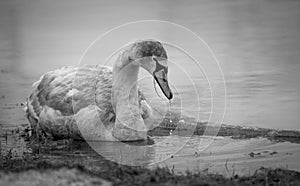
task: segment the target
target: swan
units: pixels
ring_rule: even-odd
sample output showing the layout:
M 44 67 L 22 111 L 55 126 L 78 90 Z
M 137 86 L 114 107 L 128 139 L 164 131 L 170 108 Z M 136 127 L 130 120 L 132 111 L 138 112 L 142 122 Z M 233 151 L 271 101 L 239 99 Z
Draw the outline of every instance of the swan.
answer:
M 134 141 L 147 139 L 147 130 L 153 126 L 153 120 L 152 111 L 143 94 L 139 89 L 137 83 L 140 66 L 150 73 L 158 84 L 166 98 L 170 100 L 174 97 L 169 86 L 167 75 L 168 76 L 167 53 L 163 46 L 159 41 L 153 40 L 141 40 L 133 43 L 124 48 L 119 54 L 112 69 L 106 66 L 95 65 L 71 66 L 65 67 L 45 73 L 38 81 L 33 84 L 33 91 L 27 98 L 25 105 L 26 116 L 35 134 L 42 134 L 57 139 L 71 138 L 98 141 Z

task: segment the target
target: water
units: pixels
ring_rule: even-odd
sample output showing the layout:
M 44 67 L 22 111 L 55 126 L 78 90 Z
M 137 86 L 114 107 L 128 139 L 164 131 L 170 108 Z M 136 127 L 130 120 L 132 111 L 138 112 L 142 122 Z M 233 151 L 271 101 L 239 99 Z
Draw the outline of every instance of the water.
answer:
M 256 170 L 262 166 L 267 167 L 283 167 L 295 170 L 299 170 L 300 164 L 296 163 L 300 152 L 299 149 L 299 144 L 283 143 L 274 143 L 264 138 L 244 140 L 234 140 L 229 138 L 219 137 L 212 140 L 209 136 L 205 137 L 193 136 L 189 140 L 184 147 L 171 157 L 164 161 L 157 164 L 167 166 L 177 172 L 184 172 L 187 170 L 194 171 L 207 169 L 211 172 L 232 176 L 233 173 L 241 175 L 251 175 Z M 174 135 L 168 144 L 162 143 L 161 147 L 164 147 L 156 150 L 156 154 L 171 152 L 178 147 L 175 143 L 183 138 L 175 135 Z M 211 143 L 205 150 L 197 151 L 197 147 L 200 141 L 204 144 Z M 154 140 L 157 142 L 161 142 L 165 140 L 165 137 L 161 137 Z M 249 155 L 251 152 L 255 154 L 253 158 Z M 151 161 L 157 160 L 155 159 Z
M 300 153 L 299 149 L 300 145 L 287 142 L 281 143 L 275 143 L 263 138 L 259 138 L 244 140 L 236 140 L 226 137 L 220 137 L 214 138 L 207 136 L 198 136 L 186 137 L 175 135 L 170 136 L 158 137 L 152 137 L 155 142 L 155 145 L 139 146 L 127 146 L 122 143 L 104 142 L 91 142 L 89 143 L 95 151 L 111 160 L 121 163 L 138 165 L 153 168 L 159 166 L 168 167 L 177 173 L 182 172 L 183 174 L 187 170 L 193 171 L 209 169 L 209 172 L 217 173 L 230 176 L 233 174 L 246 175 L 250 175 L 262 166 L 267 167 L 287 167 L 294 170 L 300 170 L 300 163 L 296 163 Z M 202 150 L 197 150 L 201 140 L 201 144 L 211 144 Z M 251 153 L 255 153 L 253 157 L 250 156 Z
M 30 91 L 32 82 L 38 79 L 40 75 L 50 70 L 63 66 L 76 64 L 85 49 L 97 36 L 111 28 L 122 23 L 139 19 L 160 19 L 172 21 L 185 26 L 192 30 L 206 41 L 218 58 L 225 76 L 227 91 L 227 107 L 224 122 L 231 124 L 245 125 L 284 129 L 300 129 L 299 124 L 300 101 L 299 97 L 300 87 L 298 81 L 300 77 L 299 29 L 300 5 L 299 1 L 226 1 L 181 2 L 167 1 L 163 3 L 156 1 L 139 3 L 133 2 L 125 4 L 121 2 L 106 2 L 104 7 L 99 1 L 93 1 L 83 7 L 80 1 L 61 1 L 59 6 L 52 2 L 37 2 L 29 0 L 25 2 L 15 1 L 1 2 L 1 33 L 0 37 L 1 69 L 1 122 L 3 123 L 6 117 L 2 107 L 4 103 L 10 104 L 19 103 L 24 100 Z M 183 60 L 170 51 L 169 55 L 178 65 L 185 66 L 192 78 L 197 84 L 201 99 L 200 107 L 195 102 L 196 97 L 190 84 L 179 76 L 174 65 L 170 65 L 170 79 L 176 86 L 184 104 L 189 105 L 184 108 L 188 115 L 190 110 L 201 110 L 200 120 L 207 120 L 210 113 L 210 90 L 202 74 L 186 65 Z M 161 29 L 160 34 L 167 39 L 175 40 L 184 40 L 184 38 L 176 38 L 176 33 Z M 184 43 L 188 50 L 194 48 L 194 42 Z M 199 49 L 199 55 L 203 53 L 206 49 Z M 219 80 L 213 80 L 213 75 L 211 80 L 215 81 L 217 86 Z M 16 124 L 13 118 L 10 123 Z M 191 113 L 194 117 L 197 113 Z
M 67 65 L 76 65 L 87 46 L 99 35 L 118 25 L 131 21 L 145 19 L 161 19 L 177 23 L 189 28 L 205 40 L 217 57 L 226 80 L 227 96 L 226 114 L 223 123 L 282 129 L 299 129 L 300 109 L 299 85 L 300 73 L 300 36 L 300 1 L 290 0 L 286 1 L 250 0 L 234 1 L 230 0 L 204 1 L 151 1 L 147 2 L 133 1 L 128 2 L 118 1 L 107 2 L 93 1 L 83 5 L 81 1 L 64 0 L 59 2 L 43 1 L 12 1 L 0 1 L 0 103 L 1 153 L 6 153 L 13 147 L 20 156 L 25 152 L 30 151 L 22 138 L 4 138 L 6 133 L 27 123 L 20 103 L 24 101 L 32 89 L 32 83 L 46 72 Z M 146 159 L 141 158 L 141 164 L 151 164 L 163 158 L 170 157 L 161 165 L 174 166 L 176 171 L 184 171 L 187 167 L 194 170 L 197 166 L 221 172 L 225 170 L 224 164 L 228 158 L 229 173 L 236 169 L 245 174 L 251 165 L 254 169 L 260 167 L 263 162 L 265 166 L 276 165 L 299 170 L 299 148 L 297 144 L 282 143 L 276 144 L 261 139 L 233 141 L 227 138 L 217 139 L 208 152 L 199 156 L 194 154 L 199 146 L 199 137 L 192 137 L 185 150 L 171 158 L 167 151 L 177 148 L 186 140 L 173 134 L 166 142 L 164 138 L 154 138 L 158 146 L 148 149 Z M 169 66 L 169 78 L 174 95 L 172 102 L 172 111 L 182 111 L 183 114 L 192 116 L 201 120 L 208 120 L 211 112 L 221 114 L 223 108 L 221 103 L 224 95 L 214 94 L 217 104 L 211 111 L 211 88 L 203 73 L 193 66 L 189 58 L 171 46 L 166 46 L 171 62 Z M 153 27 L 152 30 L 165 40 L 180 41 L 186 50 L 196 51 L 195 57 L 201 57 L 200 63 L 204 68 L 214 69 L 212 57 L 208 55 L 208 49 L 203 46 L 199 48 L 184 36 L 178 36 L 177 30 L 162 30 L 158 27 Z M 158 89 L 161 99 L 156 95 L 151 78 L 145 78 L 139 82 L 152 106 L 163 105 L 162 110 L 167 111 L 170 105 Z M 86 60 L 100 62 L 99 53 L 109 53 L 123 37 L 129 38 L 138 31 L 123 33 L 119 36 L 105 42 L 105 49 L 92 51 Z M 212 72 L 208 79 L 214 83 L 213 89 L 223 88 L 221 79 Z M 108 154 L 117 152 L 112 144 L 101 145 Z M 248 155 L 251 151 L 260 152 L 263 157 L 252 159 Z M 183 67 L 188 73 L 184 76 L 178 67 Z M 277 151 L 279 155 L 270 155 L 271 151 Z M 263 154 L 262 146 L 270 152 Z M 135 153 L 137 158 L 144 153 Z M 195 82 L 195 88 L 190 81 Z

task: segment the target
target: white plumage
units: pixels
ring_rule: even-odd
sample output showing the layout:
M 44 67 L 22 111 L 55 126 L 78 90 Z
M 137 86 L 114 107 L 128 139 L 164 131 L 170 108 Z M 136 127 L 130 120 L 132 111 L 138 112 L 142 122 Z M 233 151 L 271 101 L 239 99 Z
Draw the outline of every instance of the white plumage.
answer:
M 149 59 L 155 56 L 162 59 L 166 59 L 166 52 L 160 43 L 156 41 L 148 40 L 146 41 L 139 41 L 128 47 L 122 52 L 117 60 L 113 70 L 109 67 L 93 65 L 87 65 L 79 67 L 69 66 L 49 72 L 42 76 L 40 80 L 33 84 L 33 93 L 27 98 L 26 109 L 27 117 L 33 129 L 46 135 L 56 138 L 69 138 L 90 140 L 111 141 L 118 140 L 125 141 L 142 140 L 147 138 L 147 130 L 152 124 L 152 112 L 150 107 L 147 103 L 144 96 L 135 84 L 137 77 L 139 66 L 143 67 L 155 76 L 156 65 L 154 60 Z M 169 98 L 173 98 L 169 87 L 156 79 L 160 84 L 163 91 Z

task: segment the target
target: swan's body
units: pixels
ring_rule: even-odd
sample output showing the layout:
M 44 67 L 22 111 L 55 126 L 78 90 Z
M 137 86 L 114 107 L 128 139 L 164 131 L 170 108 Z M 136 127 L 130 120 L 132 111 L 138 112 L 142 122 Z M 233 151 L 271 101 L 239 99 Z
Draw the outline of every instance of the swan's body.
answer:
M 125 49 L 120 55 L 113 68 L 101 66 L 66 67 L 46 73 L 39 81 L 35 83 L 33 93 L 28 97 L 26 107 L 27 117 L 34 130 L 40 131 L 48 136 L 59 138 L 83 138 L 87 140 L 94 140 L 111 141 L 118 140 L 125 141 L 142 140 L 147 138 L 147 131 L 151 126 L 153 121 L 152 116 L 152 112 L 143 95 L 138 89 L 136 82 L 138 78 L 139 67 L 141 66 L 153 74 L 166 96 L 170 99 L 172 96 L 168 86 L 163 83 L 167 82 L 166 77 L 161 78 L 157 78 L 156 72 L 163 73 L 161 69 L 161 64 L 159 69 L 156 68 L 157 60 L 151 62 L 149 58 L 160 54 L 165 56 L 157 56 L 166 58 L 166 54 L 162 46 L 159 42 L 151 41 L 140 41 Z

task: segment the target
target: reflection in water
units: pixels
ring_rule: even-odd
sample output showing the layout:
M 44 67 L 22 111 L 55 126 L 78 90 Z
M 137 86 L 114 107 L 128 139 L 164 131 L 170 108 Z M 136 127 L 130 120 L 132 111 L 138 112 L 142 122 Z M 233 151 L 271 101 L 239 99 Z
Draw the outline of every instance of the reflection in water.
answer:
M 132 145 L 120 142 L 88 142 L 88 143 L 93 149 L 95 151 L 102 156 L 109 160 L 116 162 L 120 164 L 135 166 L 146 166 L 151 163 L 151 160 L 154 159 L 155 153 L 155 148 L 151 145 Z
M 236 174 L 249 174 L 249 171 L 254 171 L 263 165 L 267 167 L 272 166 L 284 166 L 288 165 L 288 167 L 296 170 L 300 170 L 300 163 L 297 163 L 300 155 L 299 144 L 286 143 L 275 143 L 263 138 L 256 138 L 244 140 L 231 139 L 230 137 L 193 136 L 189 137 L 179 131 L 175 131 L 171 136 L 153 137 L 151 143 L 147 142 L 130 142 L 126 143 L 116 142 L 92 142 L 72 141 L 68 144 L 57 141 L 48 141 L 49 145 L 30 145 L 23 140 L 19 135 L 9 133 L 6 138 L 2 132 L 0 141 L 1 155 L 14 158 L 23 157 L 27 154 L 36 153 L 42 158 L 65 161 L 80 162 L 87 165 L 92 164 L 103 168 L 104 158 L 121 164 L 154 168 L 158 166 L 168 167 L 177 172 L 184 172 L 187 170 L 203 170 L 207 168 L 211 171 L 225 174 L 229 174 L 223 165 L 228 161 L 228 167 L 232 167 L 231 171 L 235 171 Z M 248 154 L 252 152 L 259 154 L 259 158 L 250 158 Z
M 230 166 L 234 171 L 238 174 L 247 174 L 258 169 L 262 164 L 262 160 L 264 166 L 283 166 L 281 165 L 292 167 L 297 170 L 300 170 L 300 164 L 295 162 L 298 158 L 299 152 L 299 144 L 285 143 L 275 143 L 263 138 L 257 138 L 245 140 L 236 140 L 225 137 L 195 136 L 189 137 L 174 135 L 171 136 L 157 137 L 152 138 L 156 144 L 148 145 L 142 142 L 142 146 L 139 141 L 134 145 L 130 144 L 110 142 L 89 142 L 89 145 L 98 153 L 102 156 L 119 163 L 136 166 L 154 167 L 161 166 L 166 166 L 173 169 L 176 172 L 184 172 L 187 170 L 203 170 L 207 168 L 211 171 L 225 174 L 229 174 L 223 165 L 227 160 Z M 249 152 L 258 152 L 261 156 L 257 159 L 249 159 Z M 279 152 L 279 155 L 273 155 L 274 151 Z M 205 149 L 201 147 L 206 146 Z
M 89 141 L 87 142 L 93 150 L 102 156 L 109 160 L 122 164 L 134 166 L 145 166 L 156 165 L 170 158 L 176 154 L 188 143 L 193 133 L 195 126 L 191 126 L 188 130 L 185 125 L 184 131 L 180 131 L 179 126 L 174 130 L 172 135 L 164 137 L 156 137 L 150 138 L 146 141 L 130 142 L 109 142 Z M 194 148 L 198 148 L 198 144 L 195 144 Z M 199 140 L 199 145 L 200 144 L 201 140 Z M 177 135 L 180 134 L 180 136 Z

